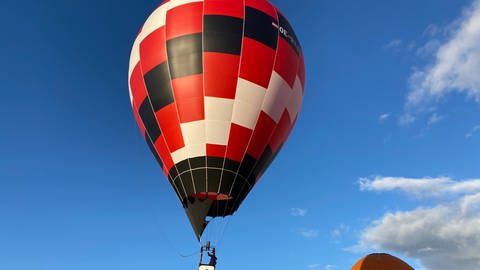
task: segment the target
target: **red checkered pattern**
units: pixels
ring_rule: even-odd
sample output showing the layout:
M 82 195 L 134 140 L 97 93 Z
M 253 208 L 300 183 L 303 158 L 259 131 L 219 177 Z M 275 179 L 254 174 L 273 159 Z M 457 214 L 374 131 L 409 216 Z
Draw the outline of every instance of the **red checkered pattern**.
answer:
M 235 17 L 240 18 L 244 18 L 244 9 L 243 0 L 204 0 L 204 15 L 219 15 Z
M 254 173 L 254 167 L 263 166 L 259 171 L 263 172 L 268 165 L 261 165 L 261 159 L 272 159 L 285 142 L 292 129 L 301 107 L 305 80 L 304 59 L 299 44 L 279 31 L 281 24 L 277 9 L 266 0 L 169 0 L 159 6 L 146 21 L 133 44 L 129 70 L 129 87 L 134 114 L 142 133 L 150 142 L 161 161 L 162 169 L 167 176 L 176 177 L 182 173 L 179 164 L 189 159 L 201 157 L 213 157 L 244 164 L 247 157 L 252 163 L 243 179 Z M 277 35 L 272 39 L 257 38 L 256 28 L 245 29 L 256 22 L 266 22 L 260 26 Z M 190 196 L 188 187 L 176 187 L 179 197 Z M 271 153 L 273 157 L 264 157 L 265 153 Z M 193 170 L 193 164 L 189 161 L 187 165 Z M 225 25 L 214 25 L 223 21 Z

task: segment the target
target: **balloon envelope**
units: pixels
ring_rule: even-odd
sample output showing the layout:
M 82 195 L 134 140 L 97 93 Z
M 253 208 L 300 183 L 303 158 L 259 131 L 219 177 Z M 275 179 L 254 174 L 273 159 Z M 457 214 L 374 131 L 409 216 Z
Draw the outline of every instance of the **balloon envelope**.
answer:
M 302 101 L 305 77 L 303 56 L 297 37 L 284 16 L 270 2 L 263 0 L 167 0 L 153 12 L 143 26 L 134 42 L 130 59 L 129 80 L 131 103 L 135 117 L 148 145 L 185 209 L 197 237 L 200 238 L 207 224 L 206 217 L 224 217 L 234 213 L 283 145 L 291 131 L 299 113 Z
M 363 258 L 356 263 L 352 268 L 352 270 L 414 270 L 413 268 L 401 260 L 391 255 L 387 254 L 380 253 L 378 254 L 371 254 Z

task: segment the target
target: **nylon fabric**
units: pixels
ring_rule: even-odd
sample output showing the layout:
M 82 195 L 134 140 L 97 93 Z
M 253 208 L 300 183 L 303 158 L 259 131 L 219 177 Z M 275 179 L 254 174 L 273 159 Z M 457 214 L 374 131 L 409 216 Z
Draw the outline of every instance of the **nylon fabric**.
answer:
M 134 43 L 131 54 L 129 72 L 129 88 L 132 105 L 136 119 L 149 147 L 176 193 L 189 218 L 196 236 L 199 240 L 208 223 L 206 217 L 223 217 L 231 215 L 235 212 L 286 141 L 298 116 L 303 97 L 305 75 L 303 57 L 297 36 L 283 15 L 266 0 L 170 0 L 159 6 L 147 20 Z

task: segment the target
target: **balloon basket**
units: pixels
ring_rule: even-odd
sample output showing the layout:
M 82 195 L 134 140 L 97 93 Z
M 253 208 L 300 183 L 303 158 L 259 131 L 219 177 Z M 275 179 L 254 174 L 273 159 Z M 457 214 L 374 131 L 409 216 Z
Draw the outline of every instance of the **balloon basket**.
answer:
M 206 265 L 200 265 L 198 269 L 201 270 L 215 270 L 215 267 L 214 266 Z

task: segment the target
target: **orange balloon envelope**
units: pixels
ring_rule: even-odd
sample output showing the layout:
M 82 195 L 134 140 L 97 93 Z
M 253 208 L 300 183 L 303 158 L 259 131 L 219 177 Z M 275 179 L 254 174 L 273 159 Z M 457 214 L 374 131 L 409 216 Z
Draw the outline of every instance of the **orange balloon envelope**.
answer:
M 267 0 L 169 0 L 162 3 L 150 16 L 141 29 L 133 45 L 130 61 L 129 78 L 131 105 L 142 134 L 186 211 L 196 235 L 199 240 L 210 218 L 230 216 L 235 212 L 284 144 L 295 123 L 302 104 L 305 77 L 304 60 L 299 42 L 292 28 L 282 13 Z
M 359 260 L 350 270 L 415 270 L 413 268 L 401 260 L 391 255 L 382 253 L 380 254 L 371 254 Z

